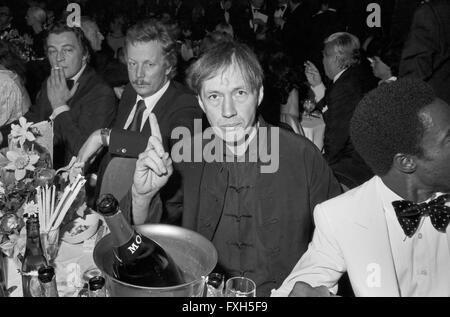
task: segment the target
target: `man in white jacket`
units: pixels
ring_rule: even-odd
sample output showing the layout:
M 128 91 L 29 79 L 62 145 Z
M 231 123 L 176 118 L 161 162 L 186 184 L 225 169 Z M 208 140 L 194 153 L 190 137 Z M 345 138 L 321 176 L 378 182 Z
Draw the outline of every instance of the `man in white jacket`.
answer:
M 312 243 L 279 289 L 272 291 L 272 296 L 329 296 L 335 294 L 340 277 L 347 271 L 356 296 L 450 296 L 450 230 L 448 226 L 450 219 L 449 196 L 441 193 L 450 193 L 450 106 L 436 97 L 431 87 L 424 82 L 410 79 L 402 79 L 389 85 L 383 85 L 368 94 L 360 103 L 356 110 L 351 123 L 351 136 L 358 151 L 377 176 L 355 189 L 317 206 L 313 212 L 316 227 Z

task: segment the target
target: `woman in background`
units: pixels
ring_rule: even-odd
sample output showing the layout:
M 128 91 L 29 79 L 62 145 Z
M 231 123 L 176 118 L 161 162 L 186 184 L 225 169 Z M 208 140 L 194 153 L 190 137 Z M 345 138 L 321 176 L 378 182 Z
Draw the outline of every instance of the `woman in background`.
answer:
M 27 112 L 31 104 L 29 96 L 24 86 L 25 78 L 25 67 L 20 59 L 7 42 L 3 41 L 0 41 L 0 127 L 10 123 L 18 119 Z
M 274 54 L 270 54 L 266 62 L 266 82 L 265 86 L 266 90 L 265 97 L 266 101 L 261 110 L 264 119 L 270 123 L 292 131 L 297 134 L 304 135 L 301 124 L 303 108 L 300 108 L 300 102 L 306 97 L 308 89 L 301 79 L 302 72 L 296 70 L 293 66 L 289 58 L 282 52 L 277 52 Z

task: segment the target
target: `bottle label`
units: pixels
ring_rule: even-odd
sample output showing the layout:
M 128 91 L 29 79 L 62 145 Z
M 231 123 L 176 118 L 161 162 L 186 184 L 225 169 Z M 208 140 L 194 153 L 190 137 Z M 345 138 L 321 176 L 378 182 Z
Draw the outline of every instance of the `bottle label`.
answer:
M 139 248 L 142 243 L 142 238 L 139 234 L 137 235 L 136 235 L 135 239 L 132 240 L 131 243 L 128 244 L 127 249 L 129 252 L 129 253 L 133 255 Z

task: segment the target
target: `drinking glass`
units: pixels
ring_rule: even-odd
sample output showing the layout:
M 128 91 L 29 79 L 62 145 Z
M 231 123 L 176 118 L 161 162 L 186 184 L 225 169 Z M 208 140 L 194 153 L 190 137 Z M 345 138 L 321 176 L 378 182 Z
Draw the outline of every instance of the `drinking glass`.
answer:
M 304 112 L 307 118 L 308 117 L 309 117 L 314 110 L 316 106 L 314 100 L 310 99 L 306 99 L 303 104 Z
M 224 275 L 223 275 L 219 273 L 211 273 L 208 277 L 206 282 L 207 288 L 207 297 L 223 297 L 224 281 Z
M 46 258 L 49 263 L 53 263 L 57 256 L 59 250 L 60 242 L 59 237 L 59 233 L 60 229 L 58 228 L 56 229 L 51 230 L 48 232 L 41 232 L 41 241 L 44 253 Z
M 244 277 L 235 277 L 228 279 L 225 285 L 225 297 L 256 297 L 256 285 L 254 281 L 248 278 Z

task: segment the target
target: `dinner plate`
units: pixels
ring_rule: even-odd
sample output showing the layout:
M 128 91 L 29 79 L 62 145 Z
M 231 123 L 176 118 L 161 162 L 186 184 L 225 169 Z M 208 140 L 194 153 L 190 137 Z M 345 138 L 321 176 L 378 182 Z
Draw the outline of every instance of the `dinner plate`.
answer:
M 84 218 L 77 218 L 66 226 L 68 228 L 72 228 L 69 230 L 63 230 L 64 234 L 63 235 L 62 240 L 70 244 L 77 244 L 81 243 L 90 238 L 96 233 L 98 228 L 100 217 L 95 213 L 90 213 Z M 76 231 L 81 231 L 77 233 Z

